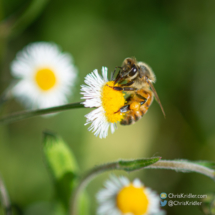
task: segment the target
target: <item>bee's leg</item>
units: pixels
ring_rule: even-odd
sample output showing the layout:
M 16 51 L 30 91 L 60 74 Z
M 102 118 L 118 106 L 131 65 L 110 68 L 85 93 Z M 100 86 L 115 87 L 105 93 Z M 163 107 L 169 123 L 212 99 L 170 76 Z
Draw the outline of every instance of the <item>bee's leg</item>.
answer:
M 129 110 L 139 111 L 140 107 L 146 103 L 147 102 L 147 98 L 146 98 L 143 96 L 137 93 L 135 93 L 136 96 L 140 99 L 142 100 L 140 101 L 136 101 L 131 98 L 133 98 L 131 94 L 131 96 L 127 98 L 127 103 L 129 100 L 129 104 L 120 108 L 120 112 L 121 112 L 125 110 L 127 110 L 124 112 L 127 112 Z
M 132 82 L 129 82 L 125 84 L 124 84 L 119 85 L 124 87 L 125 86 L 129 86 L 133 84 L 134 82 L 135 81 L 130 81 Z
M 116 71 L 116 69 L 120 68 L 121 69 L 123 68 L 119 66 L 116 66 L 113 73 L 117 72 Z
M 117 69 L 120 68 L 118 69 L 122 69 L 122 67 L 118 66 L 116 66 L 112 74 L 111 75 L 111 80 L 113 80 L 113 78 Z
M 125 113 L 130 110 L 139 110 L 140 106 L 144 104 L 147 100 L 145 97 L 144 100 L 139 102 L 132 102 L 129 104 L 122 107 L 116 112 L 115 113 L 119 112 L 124 113 Z
M 137 89 L 138 88 L 130 87 L 113 87 L 109 86 L 115 90 L 120 91 L 136 91 Z
M 145 104 L 147 100 L 146 98 L 145 100 L 141 101 L 140 104 L 141 105 Z
M 135 93 L 135 97 L 139 97 L 137 98 L 141 100 L 138 101 L 142 101 L 140 102 L 142 103 L 140 107 L 141 116 L 143 116 L 148 110 L 153 100 L 153 95 L 152 91 L 146 89 L 142 89 L 140 90 Z
M 125 113 L 129 110 L 130 106 L 131 105 L 126 105 L 122 107 L 116 112 L 115 113 L 119 112 L 124 113 Z
M 144 105 L 142 104 L 146 103 L 147 99 L 148 98 L 146 98 L 141 95 L 137 93 L 136 92 L 136 96 L 143 100 L 143 101 L 140 102 L 140 105 Z
M 137 88 L 131 87 L 127 87 L 130 86 L 134 83 L 134 81 L 130 81 L 130 82 L 123 84 L 120 85 L 120 87 L 111 87 L 115 90 L 120 91 L 133 91 L 137 90 Z

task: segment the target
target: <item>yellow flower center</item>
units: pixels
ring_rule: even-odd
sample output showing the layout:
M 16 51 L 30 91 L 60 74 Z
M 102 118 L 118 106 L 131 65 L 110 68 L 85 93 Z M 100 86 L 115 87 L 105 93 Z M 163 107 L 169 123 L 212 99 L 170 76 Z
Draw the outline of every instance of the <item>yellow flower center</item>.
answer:
M 129 184 L 131 185 L 122 188 L 117 195 L 116 200 L 117 206 L 120 211 L 124 214 L 125 213 L 131 213 L 135 215 L 142 215 L 146 213 L 148 208 L 149 202 L 147 197 L 144 191 L 144 187 L 136 187 L 132 185 L 134 184 Z
M 55 86 L 57 79 L 56 81 L 56 77 L 54 73 L 51 69 L 47 68 L 41 68 L 43 69 L 39 69 L 36 73 L 35 78 L 36 82 L 40 89 L 44 91 L 48 91 L 49 90 Z
M 117 91 L 112 88 L 110 88 L 114 86 L 114 81 L 109 81 L 104 85 L 102 93 L 102 105 L 105 111 L 105 115 L 108 121 L 108 122 L 113 123 L 120 121 L 123 117 L 124 114 L 119 111 L 120 108 L 125 105 L 125 100 L 122 91 Z

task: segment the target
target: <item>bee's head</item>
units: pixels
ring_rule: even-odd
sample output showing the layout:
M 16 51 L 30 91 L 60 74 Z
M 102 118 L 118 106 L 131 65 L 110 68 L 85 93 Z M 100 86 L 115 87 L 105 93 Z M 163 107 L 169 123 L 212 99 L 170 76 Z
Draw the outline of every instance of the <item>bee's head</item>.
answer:
M 130 81 L 137 77 L 139 69 L 139 67 L 137 65 L 136 59 L 134 58 L 127 58 L 123 61 L 122 66 L 116 78 L 115 83 L 117 83 L 126 79 L 129 79 Z

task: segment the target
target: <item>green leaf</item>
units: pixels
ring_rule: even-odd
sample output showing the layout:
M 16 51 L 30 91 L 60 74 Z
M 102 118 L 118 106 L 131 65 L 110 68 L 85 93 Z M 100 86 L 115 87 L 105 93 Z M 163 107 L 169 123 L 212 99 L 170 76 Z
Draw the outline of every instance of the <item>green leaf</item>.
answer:
M 71 194 L 74 189 L 78 183 L 78 176 L 77 178 L 78 166 L 76 160 L 71 150 L 62 139 L 62 138 L 50 131 L 46 131 L 44 134 L 44 151 L 47 165 L 54 182 L 55 188 L 56 193 L 58 201 L 64 206 L 65 211 L 69 211 L 69 205 Z M 89 211 L 89 200 L 87 195 L 85 191 L 80 197 L 80 201 L 78 204 L 79 210 L 81 215 L 87 215 Z M 62 214 L 64 210 L 62 208 L 61 213 Z
M 62 180 L 65 174 L 69 172 L 73 174 L 74 176 L 78 169 L 78 167 L 76 161 L 73 154 L 69 148 L 60 137 L 55 134 L 51 132 L 44 132 L 44 150 L 47 162 L 50 169 L 55 180 Z
M 72 191 L 77 183 L 77 175 L 78 167 L 75 159 L 73 154 L 69 148 L 59 136 L 51 132 L 44 132 L 44 151 L 47 165 L 54 182 L 57 198 L 60 202 L 62 202 L 66 209 L 68 209 L 69 205 L 70 197 Z
M 157 162 L 162 158 L 160 157 L 153 157 L 155 158 L 141 159 L 128 161 L 120 160 L 118 161 L 119 169 L 127 171 L 132 171 L 144 168 L 144 167 L 148 166 Z

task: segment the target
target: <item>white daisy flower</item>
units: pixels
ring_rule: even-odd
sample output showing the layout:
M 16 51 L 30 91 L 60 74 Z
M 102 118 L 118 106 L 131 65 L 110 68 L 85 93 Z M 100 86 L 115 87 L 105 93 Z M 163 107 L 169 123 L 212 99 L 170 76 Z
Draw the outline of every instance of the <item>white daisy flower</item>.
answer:
M 114 86 L 114 81 L 108 81 L 108 76 L 107 78 L 108 73 L 106 67 L 102 67 L 102 77 L 98 74 L 98 70 L 94 70 L 93 72 L 89 74 L 85 77 L 85 81 L 86 85 L 81 85 L 81 90 L 83 95 L 82 99 L 86 99 L 83 103 L 85 107 L 95 107 L 97 108 L 85 116 L 87 119 L 85 126 L 90 123 L 92 124 L 89 128 L 90 132 L 92 130 L 97 137 L 99 135 L 100 138 L 105 138 L 108 134 L 108 130 L 110 126 L 112 134 L 116 128 L 116 122 L 120 121 L 123 117 L 123 114 L 118 111 L 125 104 L 125 100 L 123 94 L 123 92 L 114 90 L 110 87 Z
M 105 188 L 98 192 L 97 198 L 99 205 L 97 212 L 97 214 L 102 215 L 146 215 L 157 214 L 161 212 L 160 207 L 160 199 L 158 195 L 150 189 L 144 186 L 139 179 L 135 179 L 133 182 L 129 182 L 128 178 L 124 177 L 120 177 L 112 176 L 110 180 L 106 181 Z
M 52 43 L 42 42 L 37 42 L 29 45 L 19 52 L 14 60 L 11 65 L 11 69 L 12 75 L 16 78 L 20 79 L 17 84 L 13 87 L 12 92 L 15 97 L 28 108 L 46 108 L 61 105 L 67 103 L 67 98 L 71 93 L 71 88 L 74 84 L 77 74 L 77 70 L 73 63 L 72 57 L 66 53 L 61 53 L 61 52 L 58 46 Z

